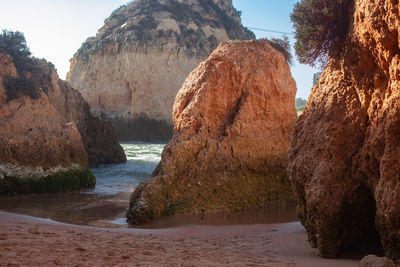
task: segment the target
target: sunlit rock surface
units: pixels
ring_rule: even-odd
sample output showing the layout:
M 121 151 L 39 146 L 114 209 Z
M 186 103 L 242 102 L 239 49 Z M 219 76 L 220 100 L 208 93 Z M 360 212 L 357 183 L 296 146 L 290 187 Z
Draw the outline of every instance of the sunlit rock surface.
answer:
M 94 165 L 103 162 L 121 162 L 126 160 L 124 153 L 118 142 L 117 137 L 110 125 L 92 116 L 88 105 L 76 90 L 72 89 L 66 82 L 59 80 L 53 65 L 45 61 L 36 59 L 30 63 L 32 70 L 22 73 L 18 72 L 10 55 L 0 53 L 0 195 L 9 194 L 17 194 L 38 193 L 76 189 L 83 187 L 93 187 L 95 182 L 93 175 L 87 169 L 87 164 Z M 15 97 L 10 97 L 12 92 Z
M 177 214 L 199 214 L 260 208 L 275 200 L 286 201 L 293 199 L 286 171 L 287 150 L 290 144 L 294 123 L 297 117 L 294 104 L 296 89 L 296 85 L 283 55 L 272 47 L 267 40 L 242 42 L 226 42 L 221 45 L 189 75 L 177 96 L 173 107 L 174 136 L 163 150 L 162 159 L 149 181 L 141 183 L 131 197 L 130 207 L 127 215 L 129 223 L 140 224 L 165 216 Z
M 347 37 L 344 45 L 342 58 L 331 61 L 319 80 L 318 84 L 313 88 L 304 112 L 297 121 L 289 158 L 290 177 L 299 205 L 299 216 L 308 233 L 310 243 L 319 249 L 321 256 L 333 257 L 342 251 L 371 239 L 380 239 L 386 255 L 398 263 L 400 259 L 400 85 L 399 25 L 400 18 L 398 1 L 385 0 L 373 1 L 357 0 L 349 6 L 350 18 Z
M 122 140 L 159 141 L 168 141 L 172 135 L 172 127 L 171 113 L 176 94 L 190 72 L 214 50 L 220 42 L 232 39 L 248 40 L 254 38 L 254 34 L 243 27 L 239 14 L 233 7 L 231 0 L 136 0 L 131 3 L 116 10 L 105 20 L 105 24 L 94 37 L 88 38 L 71 60 L 71 66 L 67 79 L 82 95 L 90 105 L 95 115 L 110 119 Z

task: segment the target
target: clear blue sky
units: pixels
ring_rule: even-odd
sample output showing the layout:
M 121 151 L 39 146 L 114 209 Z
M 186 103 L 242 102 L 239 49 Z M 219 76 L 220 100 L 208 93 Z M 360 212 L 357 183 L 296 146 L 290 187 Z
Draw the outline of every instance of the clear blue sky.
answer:
M 119 6 L 127 3 L 127 0 L 0 0 L 0 23 L 1 29 L 19 30 L 24 33 L 30 48 L 34 56 L 44 58 L 53 63 L 56 67 L 61 78 L 65 78 L 66 73 L 69 69 L 69 60 L 87 38 L 95 35 L 98 29 L 102 26 L 105 19 Z M 242 11 L 242 21 L 245 26 L 285 32 L 293 32 L 289 17 L 294 4 L 298 0 L 233 0 L 235 8 Z M 292 67 L 292 73 L 296 81 L 298 89 L 297 97 L 307 98 L 312 85 L 312 77 L 317 70 L 300 64 L 296 61 Z M 257 38 L 268 37 L 282 37 L 282 34 L 270 33 L 254 30 Z M 293 36 L 289 35 L 293 46 L 294 42 Z

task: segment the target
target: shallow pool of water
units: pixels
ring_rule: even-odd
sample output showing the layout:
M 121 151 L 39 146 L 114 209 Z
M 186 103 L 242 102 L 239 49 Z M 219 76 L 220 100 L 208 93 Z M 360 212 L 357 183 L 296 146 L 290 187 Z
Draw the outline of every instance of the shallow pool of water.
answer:
M 128 209 L 130 196 L 139 183 L 149 178 L 151 174 L 161 159 L 161 152 L 165 144 L 122 143 L 128 162 L 121 164 L 102 165 L 91 170 L 96 177 L 96 189 L 85 190 L 78 192 L 47 194 L 0 198 L 0 209 L 6 211 L 50 219 L 65 223 L 103 227 L 129 227 L 125 220 L 125 213 Z M 295 208 L 294 204 L 274 203 L 262 210 L 203 216 L 178 216 L 162 219 L 142 227 L 145 228 L 164 228 L 192 224 L 220 225 L 241 224 L 282 223 L 286 222 L 297 221 Z

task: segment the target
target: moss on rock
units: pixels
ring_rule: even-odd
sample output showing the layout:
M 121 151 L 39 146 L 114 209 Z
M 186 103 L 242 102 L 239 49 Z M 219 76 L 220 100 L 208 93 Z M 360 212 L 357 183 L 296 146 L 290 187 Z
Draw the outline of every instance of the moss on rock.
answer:
M 203 176 L 195 181 L 189 176 L 184 175 L 173 181 L 166 177 L 162 179 L 151 179 L 141 184 L 132 196 L 130 207 L 126 214 L 129 223 L 137 225 L 149 223 L 150 221 L 164 217 L 176 215 L 200 215 L 204 213 L 215 214 L 236 211 L 242 211 L 262 208 L 272 203 L 278 202 L 287 203 L 294 203 L 293 193 L 286 173 L 281 171 L 265 173 L 258 173 L 250 171 L 231 174 L 227 175 L 222 172 L 215 171 L 213 174 Z
M 94 188 L 96 181 L 95 177 L 88 168 L 82 168 L 78 169 L 73 169 L 63 172 L 58 172 L 51 175 L 39 177 L 31 177 L 23 178 L 19 176 L 14 176 L 4 175 L 4 177 L 0 179 L 0 196 L 11 195 L 24 195 L 40 193 L 51 193 L 71 191 L 89 188 Z

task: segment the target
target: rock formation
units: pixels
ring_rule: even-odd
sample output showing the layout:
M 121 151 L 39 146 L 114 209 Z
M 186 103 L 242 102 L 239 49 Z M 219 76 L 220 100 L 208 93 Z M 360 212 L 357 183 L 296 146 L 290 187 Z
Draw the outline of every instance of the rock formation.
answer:
M 326 257 L 334 257 L 342 250 L 371 238 L 379 236 L 386 255 L 393 260 L 400 262 L 400 77 L 400 59 L 399 50 L 400 18 L 398 1 L 386 0 L 372 1 L 356 0 L 350 1 L 348 33 L 342 51 L 342 56 L 331 61 L 319 80 L 319 84 L 313 88 L 304 112 L 297 120 L 289 157 L 289 167 L 290 177 L 298 203 L 299 218 L 307 230 L 309 240 L 313 246 L 318 247 L 320 254 Z
M 40 166 L 46 169 L 59 165 L 68 166 L 74 164 L 78 164 L 84 166 L 87 164 L 87 154 L 83 145 L 80 133 L 74 123 L 65 122 L 63 117 L 55 108 L 51 103 L 49 97 L 43 93 L 36 100 L 26 95 L 22 95 L 13 101 L 7 102 L 6 88 L 3 81 L 8 77 L 17 78 L 18 74 L 10 56 L 4 54 L 0 54 L 0 64 L 1 68 L 0 79 L 0 93 L 1 107 L 0 111 L 1 119 L 0 129 L 1 133 L 0 158 L 1 163 L 20 164 L 25 165 Z
M 199 214 L 260 208 L 275 200 L 286 201 L 292 199 L 291 191 L 286 172 L 287 150 L 290 144 L 294 123 L 297 117 L 294 104 L 296 86 L 283 55 L 272 47 L 267 40 L 241 42 L 235 41 L 223 43 L 203 62 L 190 74 L 177 95 L 173 108 L 174 136 L 163 150 L 161 162 L 153 173 L 151 179 L 140 184 L 132 195 L 127 216 L 130 223 L 141 224 L 160 217 L 175 214 Z
M 239 14 L 233 7 L 231 0 L 135 0 L 129 4 L 121 7 L 112 13 L 95 37 L 88 38 L 71 60 L 71 66 L 67 78 L 74 88 L 80 91 L 95 115 L 110 119 L 122 140 L 160 141 L 169 140 L 172 135 L 172 127 L 171 113 L 176 94 L 187 76 L 201 61 L 205 60 L 221 41 L 232 39 L 248 40 L 254 38 L 254 34 L 243 28 Z
M 374 255 L 367 255 L 369 256 L 365 256 L 361 261 L 360 260 L 359 267 L 396 267 L 396 265 L 389 259 L 385 257 L 378 257 Z
M 47 94 L 48 94 L 50 102 L 65 119 L 65 120 L 74 122 L 81 135 L 84 146 L 88 155 L 88 161 L 90 166 L 97 166 L 98 164 L 111 163 L 120 163 L 126 161 L 126 157 L 122 148 L 119 144 L 117 135 L 114 130 L 111 124 L 107 121 L 96 117 L 91 114 L 89 105 L 82 97 L 80 93 L 74 89 L 67 83 L 58 79 L 57 73 L 52 68 L 48 74 L 50 78 L 51 87 L 55 90 L 48 90 Z
M 0 196 L 5 194 L 36 193 L 74 189 L 94 186 L 95 179 L 87 168 L 88 163 L 92 165 L 105 162 L 120 162 L 126 160 L 124 153 L 110 125 L 92 116 L 88 105 L 76 90 L 72 89 L 66 82 L 59 80 L 52 64 L 45 61 L 26 57 L 27 62 L 23 63 L 28 70 L 20 72 L 14 63 L 14 58 L 6 53 L 0 53 Z

